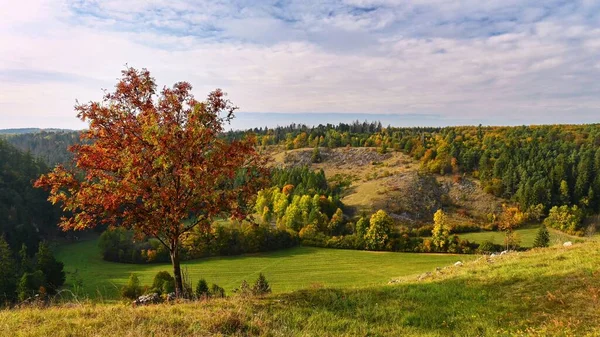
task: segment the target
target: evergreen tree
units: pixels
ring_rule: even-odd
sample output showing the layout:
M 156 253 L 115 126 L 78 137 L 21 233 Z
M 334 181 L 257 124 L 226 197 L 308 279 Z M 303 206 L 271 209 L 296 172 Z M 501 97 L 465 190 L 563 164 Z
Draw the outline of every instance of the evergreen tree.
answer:
M 259 273 L 259 275 L 257 279 L 252 288 L 252 291 L 254 295 L 263 295 L 269 293 L 271 293 L 271 289 L 266 278 L 263 274 L 264 273 Z
M 32 270 L 32 264 L 27 252 L 28 251 L 27 247 L 25 243 L 23 243 L 20 250 L 18 254 L 20 266 L 19 264 L 19 275 L 21 275 L 27 272 L 31 272 Z
M 16 276 L 15 278 L 17 272 L 14 260 L 9 246 L 2 235 L 0 235 L 0 304 L 6 301 L 14 300 L 14 296 L 16 288 Z
M 22 301 L 33 297 L 44 290 L 43 288 L 46 284 L 44 275 L 41 270 L 36 270 L 35 272 L 29 273 L 24 273 L 20 279 L 17 290 L 18 294 L 18 300 Z
M 205 279 L 200 279 L 197 284 L 196 287 L 195 293 L 198 298 L 207 297 L 209 294 L 209 290 L 208 285 Z
M 537 233 L 533 244 L 533 247 L 547 247 L 549 246 L 550 238 L 550 234 L 547 228 L 544 224 L 542 224 Z
M 64 264 L 56 260 L 49 249 L 46 243 L 42 242 L 39 245 L 37 254 L 36 255 L 36 269 L 42 271 L 43 275 L 44 273 L 46 283 L 50 292 L 53 292 L 64 284 L 65 280 Z

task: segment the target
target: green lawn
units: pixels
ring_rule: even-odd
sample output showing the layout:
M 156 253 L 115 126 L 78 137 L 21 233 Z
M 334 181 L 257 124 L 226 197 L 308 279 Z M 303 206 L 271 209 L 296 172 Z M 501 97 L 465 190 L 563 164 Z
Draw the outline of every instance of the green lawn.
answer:
M 471 260 L 475 256 L 355 251 L 306 247 L 297 247 L 290 249 L 265 253 L 231 257 L 210 258 L 184 262 L 183 266 L 193 283 L 202 277 L 210 283 L 218 283 L 229 293 L 245 279 L 250 282 L 255 280 L 259 272 L 263 272 L 270 283 L 274 292 L 278 293 L 316 286 L 349 287 L 386 284 L 393 277 L 421 273 L 459 261 Z M 164 270 L 171 272 L 171 264 L 151 264 L 145 265 L 114 263 L 102 260 L 97 245 L 97 239 L 78 243 L 59 246 L 57 253 L 58 259 L 64 262 L 68 275 L 67 282 L 70 286 L 76 278 L 82 281 L 84 294 L 93 298 L 114 299 L 119 288 L 126 283 L 131 272 L 137 273 L 142 283 L 146 285 L 151 283 L 154 276 L 157 272 Z
M 465 239 L 471 242 L 480 243 L 488 240 L 496 244 L 504 244 L 505 232 L 487 231 L 484 232 L 467 233 L 459 234 L 460 239 Z M 515 231 L 519 238 L 521 247 L 532 247 L 538 230 L 540 226 L 532 225 L 517 229 Z M 581 242 L 585 240 L 585 238 L 578 237 L 569 235 L 553 229 L 549 229 L 551 235 L 550 244 L 552 245 L 557 244 L 561 244 L 566 241 Z

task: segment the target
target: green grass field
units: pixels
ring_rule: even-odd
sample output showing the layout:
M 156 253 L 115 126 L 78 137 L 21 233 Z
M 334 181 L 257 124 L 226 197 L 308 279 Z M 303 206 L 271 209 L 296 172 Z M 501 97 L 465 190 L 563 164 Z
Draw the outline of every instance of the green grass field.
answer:
M 182 268 L 186 270 L 193 284 L 201 278 L 205 278 L 207 282 L 219 284 L 229 293 L 244 280 L 251 282 L 255 280 L 259 272 L 264 273 L 271 285 L 274 292 L 279 293 L 315 286 L 338 287 L 349 287 L 384 284 L 395 277 L 420 273 L 451 264 L 459 260 L 464 261 L 471 259 L 475 256 L 355 251 L 306 247 L 298 247 L 290 249 L 265 253 L 231 257 L 208 258 L 184 262 Z M 114 263 L 102 260 L 97 245 L 97 240 L 91 240 L 58 247 L 57 258 L 65 263 L 65 269 L 68 274 L 67 282 L 70 286 L 78 279 L 82 281 L 83 288 L 80 294 L 99 299 L 113 299 L 117 297 L 118 291 L 126 282 L 131 272 L 138 274 L 142 284 L 150 285 L 155 274 L 163 270 L 171 272 L 171 264 L 150 264 L 146 265 Z
M 566 248 L 561 246 L 511 253 L 493 258 L 483 258 L 436 272 L 420 282 L 414 276 L 405 276 L 398 284 L 343 288 L 316 288 L 273 294 L 263 298 L 245 298 L 234 296 L 230 298 L 137 307 L 121 303 L 104 304 L 95 302 L 71 303 L 46 308 L 26 307 L 0 311 L 0 336 L 316 336 L 394 336 L 600 336 L 600 269 L 600 245 L 596 242 L 587 242 Z M 348 274 L 345 284 L 354 284 L 366 279 L 377 280 L 370 272 L 378 272 L 377 266 L 367 264 L 377 259 L 394 263 L 400 260 L 395 269 L 388 266 L 390 272 L 405 270 L 407 261 L 423 258 L 415 254 L 354 254 L 355 263 L 349 264 L 350 252 L 300 248 L 285 252 L 290 282 L 298 278 L 310 278 L 310 273 L 303 275 L 300 270 L 306 271 L 318 261 L 325 261 L 331 274 L 336 275 L 335 269 L 347 270 L 351 264 L 356 270 Z M 239 257 L 236 267 L 244 268 L 261 257 Z M 213 259 L 216 266 L 231 259 Z M 423 262 L 423 267 L 432 263 L 434 256 L 427 256 L 429 262 Z M 340 255 L 346 260 L 338 264 Z M 264 271 L 280 269 L 272 266 Z M 81 250 L 69 249 L 73 254 Z M 300 262 L 295 267 L 290 261 Z
M 496 244 L 504 245 L 505 232 L 486 231 L 484 232 L 466 233 L 458 234 L 461 239 L 465 239 L 471 242 L 481 243 L 488 240 Z M 530 225 L 515 230 L 516 233 L 520 242 L 520 246 L 528 248 L 532 247 L 539 228 L 539 225 Z M 550 245 L 561 244 L 566 241 L 581 242 L 585 240 L 585 238 L 578 237 L 569 235 L 550 228 Z

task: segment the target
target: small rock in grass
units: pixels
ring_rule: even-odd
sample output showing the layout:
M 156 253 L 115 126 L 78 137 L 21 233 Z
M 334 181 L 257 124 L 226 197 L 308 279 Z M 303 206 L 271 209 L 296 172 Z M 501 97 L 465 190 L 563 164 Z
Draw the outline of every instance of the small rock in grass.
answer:
M 573 245 L 574 244 L 570 241 L 566 241 L 568 242 L 564 242 L 563 245 L 565 247 L 569 247 Z
M 162 302 L 162 300 L 158 293 L 153 293 L 151 294 L 143 295 L 139 297 L 132 303 L 135 305 L 143 305 L 154 304 Z
M 461 266 L 464 264 L 460 261 L 458 261 L 453 265 L 456 266 Z

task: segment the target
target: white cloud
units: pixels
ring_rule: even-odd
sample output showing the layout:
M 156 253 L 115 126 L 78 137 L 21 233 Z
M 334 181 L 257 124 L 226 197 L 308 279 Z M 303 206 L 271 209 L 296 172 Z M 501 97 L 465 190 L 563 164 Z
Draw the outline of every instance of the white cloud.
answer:
M 495 119 L 509 123 L 564 122 L 565 112 L 575 121 L 591 122 L 600 105 L 600 70 L 597 59 L 600 43 L 600 26 L 591 19 L 590 11 L 598 8 L 594 2 L 580 2 L 559 6 L 549 2 L 543 7 L 532 1 L 448 1 L 416 0 L 399 4 L 395 1 L 293 2 L 282 7 L 266 2 L 252 6 L 255 2 L 119 1 L 28 1 L 0 3 L 7 11 L 0 13 L 0 44 L 9 47 L 0 49 L 0 128 L 35 125 L 61 127 L 69 117 L 76 123 L 72 107 L 76 98 L 83 101 L 100 99 L 100 88 L 112 88 L 125 64 L 148 68 L 162 85 L 186 79 L 194 85 L 198 97 L 217 87 L 223 88 L 243 111 L 272 112 L 326 112 L 438 114 L 449 120 Z

